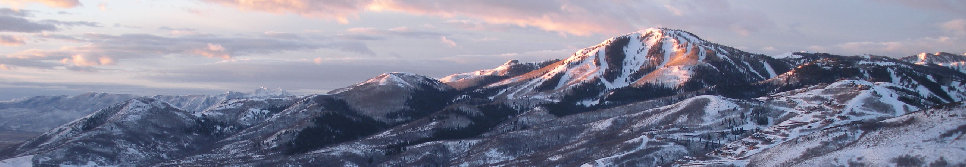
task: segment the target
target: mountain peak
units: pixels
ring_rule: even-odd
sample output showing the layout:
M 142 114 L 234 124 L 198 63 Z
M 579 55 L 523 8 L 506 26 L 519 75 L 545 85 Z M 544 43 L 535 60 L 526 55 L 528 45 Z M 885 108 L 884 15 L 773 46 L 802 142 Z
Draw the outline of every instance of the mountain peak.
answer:
M 636 34 L 649 35 L 647 34 L 662 36 L 666 36 L 683 37 L 696 39 L 698 39 L 694 41 L 703 41 L 702 39 L 690 32 L 684 30 L 667 28 L 659 27 L 651 27 L 653 28 L 649 28 L 641 30 L 630 34 Z
M 391 86 L 408 89 L 423 89 L 428 87 L 432 89 L 441 90 L 451 89 L 450 87 L 433 78 L 417 74 L 405 72 L 389 72 L 381 74 L 366 81 L 349 87 L 337 89 L 329 92 L 329 94 L 337 94 L 351 90 L 358 87 L 383 86 Z
M 380 85 L 390 85 L 392 84 L 399 85 L 402 87 L 411 87 L 410 83 L 413 81 L 418 81 L 429 77 L 424 76 L 412 73 L 402 72 L 390 72 L 381 74 L 376 77 L 370 79 L 363 83 L 376 83 Z
M 931 63 L 934 64 L 945 66 L 952 64 L 963 64 L 966 60 L 966 54 L 962 55 L 953 54 L 951 53 L 943 52 L 929 53 L 923 52 L 913 56 L 909 56 L 901 59 L 908 62 L 922 65 Z
M 291 96 L 291 94 L 283 89 L 281 88 L 267 88 L 263 86 L 260 87 L 254 90 L 252 96 L 259 97 L 272 97 L 287 96 Z
M 512 59 L 514 60 L 510 60 L 503 64 L 502 66 L 509 66 L 517 64 L 519 64 L 519 60 Z
M 576 71 L 591 72 L 586 74 L 570 74 L 570 76 L 589 76 L 591 77 L 573 78 L 579 80 L 598 78 L 609 88 L 615 88 L 638 84 L 651 83 L 665 85 L 672 87 L 679 85 L 688 79 L 689 73 L 679 73 L 688 70 L 681 70 L 702 63 L 709 57 L 721 58 L 725 55 L 732 54 L 733 49 L 717 45 L 703 40 L 697 36 L 687 31 L 667 28 L 650 28 L 609 39 L 596 46 L 586 48 L 581 50 L 566 60 L 567 64 L 577 63 L 591 65 L 586 69 L 577 69 Z M 658 72 L 662 75 L 643 75 L 643 73 Z M 578 82 L 569 81 L 562 86 Z M 673 75 L 675 77 L 660 77 Z
M 745 52 L 734 48 L 706 41 L 688 31 L 666 28 L 649 28 L 608 39 L 596 45 L 579 50 L 566 59 L 529 73 L 500 81 L 486 86 L 491 87 L 511 86 L 497 96 L 512 99 L 523 97 L 548 97 L 552 99 L 562 95 L 557 92 L 567 92 L 593 90 L 601 90 L 588 96 L 600 97 L 607 96 L 609 91 L 633 87 L 661 87 L 675 90 L 686 86 L 688 90 L 705 88 L 716 83 L 755 82 L 773 78 L 791 68 L 786 63 L 767 56 Z M 720 78 L 730 78 L 727 82 Z M 738 77 L 742 81 L 734 81 Z

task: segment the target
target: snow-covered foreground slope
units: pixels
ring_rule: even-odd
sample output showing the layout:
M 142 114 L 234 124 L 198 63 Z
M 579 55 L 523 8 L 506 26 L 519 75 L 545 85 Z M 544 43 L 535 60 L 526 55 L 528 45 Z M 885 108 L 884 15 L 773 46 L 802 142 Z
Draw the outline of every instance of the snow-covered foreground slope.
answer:
M 508 62 L 496 68 L 452 75 L 439 80 L 411 73 L 386 73 L 324 95 L 290 96 L 283 92 L 263 89 L 253 94 L 230 93 L 217 96 L 158 96 L 126 100 L 50 131 L 14 148 L 0 151 L 0 164 L 131 166 L 711 166 L 726 165 L 749 166 L 830 166 L 863 164 L 871 166 L 961 164 L 964 158 L 962 142 L 964 106 L 960 102 L 966 99 L 966 75 L 949 67 L 879 56 L 842 56 L 820 53 L 795 52 L 778 59 L 708 42 L 682 30 L 653 28 L 618 37 L 579 51 L 567 59 L 533 63 Z
M 745 159 L 751 166 L 929 166 L 961 166 L 966 165 L 966 139 L 966 105 L 958 103 L 930 109 L 880 121 L 857 122 L 825 129 L 808 135 L 797 137 L 788 142 L 784 142 L 768 150 L 751 156 Z
M 717 96 L 697 96 L 669 105 L 663 100 L 646 101 L 613 108 L 555 118 L 544 107 L 528 111 L 510 118 L 500 118 L 502 123 L 484 128 L 484 132 L 469 138 L 450 137 L 453 130 L 472 129 L 474 124 L 483 124 L 487 122 L 470 116 L 484 107 L 459 106 L 455 113 L 440 113 L 431 118 L 413 122 L 356 142 L 351 142 L 321 149 L 308 154 L 282 159 L 267 159 L 260 162 L 278 165 L 286 164 L 321 165 L 367 165 L 370 158 L 382 165 L 396 166 L 436 164 L 444 166 L 451 165 L 566 166 L 588 165 L 605 166 L 636 166 L 714 164 L 722 162 L 706 160 L 719 157 L 734 143 L 750 143 L 767 140 L 771 143 L 750 144 L 759 152 L 794 138 L 855 121 L 869 121 L 888 118 L 914 111 L 922 105 L 898 102 L 897 107 L 881 105 L 902 96 L 916 97 L 912 95 L 901 94 L 887 83 L 876 83 L 846 80 L 829 85 L 785 92 L 783 98 L 763 98 L 747 100 L 733 99 Z

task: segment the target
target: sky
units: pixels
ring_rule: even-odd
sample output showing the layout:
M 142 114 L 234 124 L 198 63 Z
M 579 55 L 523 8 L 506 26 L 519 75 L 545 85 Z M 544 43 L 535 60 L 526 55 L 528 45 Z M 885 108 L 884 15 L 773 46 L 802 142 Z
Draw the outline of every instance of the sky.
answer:
M 470 1 L 466 0 L 213 0 L 0 0 L 0 100 L 39 95 L 69 95 L 91 92 L 121 93 L 143 95 L 217 94 L 229 91 L 249 91 L 259 87 L 280 88 L 295 94 L 314 94 L 352 85 L 385 72 L 410 72 L 438 78 L 451 74 L 492 68 L 512 59 L 528 62 L 567 58 L 581 48 L 592 46 L 609 38 L 652 27 L 662 27 L 686 30 L 706 40 L 754 53 L 774 55 L 795 51 L 825 52 L 842 55 L 875 55 L 902 57 L 924 52 L 966 53 L 966 1 L 952 0 L 911 1 L 899 0 L 817 0 L 813 1 L 677 0 L 636 1 L 632 0 L 557 0 L 535 1 L 505 0 Z

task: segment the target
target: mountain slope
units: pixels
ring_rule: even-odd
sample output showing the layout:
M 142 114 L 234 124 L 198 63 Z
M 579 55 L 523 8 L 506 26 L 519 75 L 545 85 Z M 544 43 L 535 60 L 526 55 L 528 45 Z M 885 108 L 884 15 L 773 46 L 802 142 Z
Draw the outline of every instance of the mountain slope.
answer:
M 445 105 L 450 99 L 455 90 L 451 87 L 433 78 L 415 74 L 394 72 L 395 73 L 385 73 L 358 84 L 352 86 L 331 91 L 330 94 L 343 98 L 353 109 L 360 112 L 359 114 L 365 115 L 379 121 L 389 124 L 394 124 L 411 120 L 435 111 Z
M 440 79 L 440 81 L 460 90 L 471 89 L 475 89 L 484 86 L 509 78 L 518 76 L 547 66 L 559 60 L 553 60 L 536 63 L 521 63 L 517 60 L 511 60 L 493 69 L 480 70 L 472 72 L 453 74 Z
M 44 132 L 71 121 L 78 118 L 85 116 L 98 110 L 123 101 L 137 97 L 133 95 L 97 93 L 87 93 L 74 96 L 41 96 L 26 98 L 3 102 L 0 102 L 0 129 L 7 130 L 25 131 L 34 132 Z
M 185 111 L 173 107 L 164 102 L 148 98 L 136 98 L 104 109 L 55 129 L 27 142 L 3 156 L 30 156 L 35 165 L 41 166 L 48 165 L 91 165 L 102 166 L 122 164 L 135 165 L 147 165 L 165 159 L 183 156 L 203 147 L 199 142 L 205 141 L 207 138 L 194 132 L 197 127 L 197 118 Z
M 234 133 L 224 133 L 228 135 L 214 144 L 214 148 L 206 152 L 180 160 L 164 163 L 164 165 L 197 165 L 204 166 L 253 163 L 257 164 L 266 157 L 296 155 L 354 140 L 377 133 L 393 126 L 422 118 L 446 106 L 452 97 L 452 88 L 434 79 L 419 75 L 406 73 L 385 73 L 361 83 L 348 87 L 332 91 L 329 95 L 311 95 L 297 99 L 294 103 L 277 112 L 273 111 L 267 113 L 264 120 L 242 128 Z M 218 110 L 210 110 L 203 113 L 206 119 L 209 113 Z
M 915 91 L 928 101 L 917 102 L 932 105 L 961 101 L 965 99 L 966 86 L 963 81 L 966 81 L 966 75 L 947 68 L 935 66 L 925 66 L 908 63 L 897 59 L 879 56 L 842 56 L 820 53 L 794 53 L 793 58 L 787 58 L 782 60 L 801 63 L 793 69 L 774 78 L 762 82 L 762 84 L 779 91 L 802 88 L 809 85 L 832 83 L 843 79 L 868 81 L 873 82 L 888 82 Z
M 799 137 L 792 142 L 783 143 L 771 149 L 748 158 L 749 166 L 839 166 L 844 165 L 855 166 L 859 165 L 880 166 L 961 166 L 966 164 L 961 157 L 966 157 L 966 141 L 962 138 L 966 130 L 966 106 L 960 103 L 945 105 L 940 108 L 932 108 L 927 110 L 880 121 L 874 121 L 850 124 L 826 129 L 812 134 Z

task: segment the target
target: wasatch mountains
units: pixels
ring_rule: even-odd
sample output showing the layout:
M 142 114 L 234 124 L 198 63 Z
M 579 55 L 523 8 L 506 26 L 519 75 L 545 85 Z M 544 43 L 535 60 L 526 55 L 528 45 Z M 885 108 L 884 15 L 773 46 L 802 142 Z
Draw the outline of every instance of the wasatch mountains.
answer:
M 0 130 L 45 132 L 38 136 L 0 151 L 0 165 L 62 166 L 67 165 L 118 166 L 729 166 L 886 166 L 966 165 L 966 104 L 961 103 L 966 97 L 966 56 L 946 53 L 922 54 L 898 59 L 884 56 L 844 56 L 822 53 L 794 52 L 779 58 L 747 52 L 707 41 L 683 30 L 652 28 L 605 40 L 600 44 L 580 50 L 565 59 L 530 63 L 511 61 L 492 69 L 456 74 L 439 79 L 408 73 L 385 73 L 364 82 L 320 95 L 296 96 L 264 90 L 251 94 L 230 93 L 212 96 L 164 96 L 140 97 L 128 95 L 88 94 L 72 97 L 37 97 L 0 103 Z M 72 121 L 38 123 L 16 122 L 34 113 L 45 118 L 60 113 L 73 113 Z

